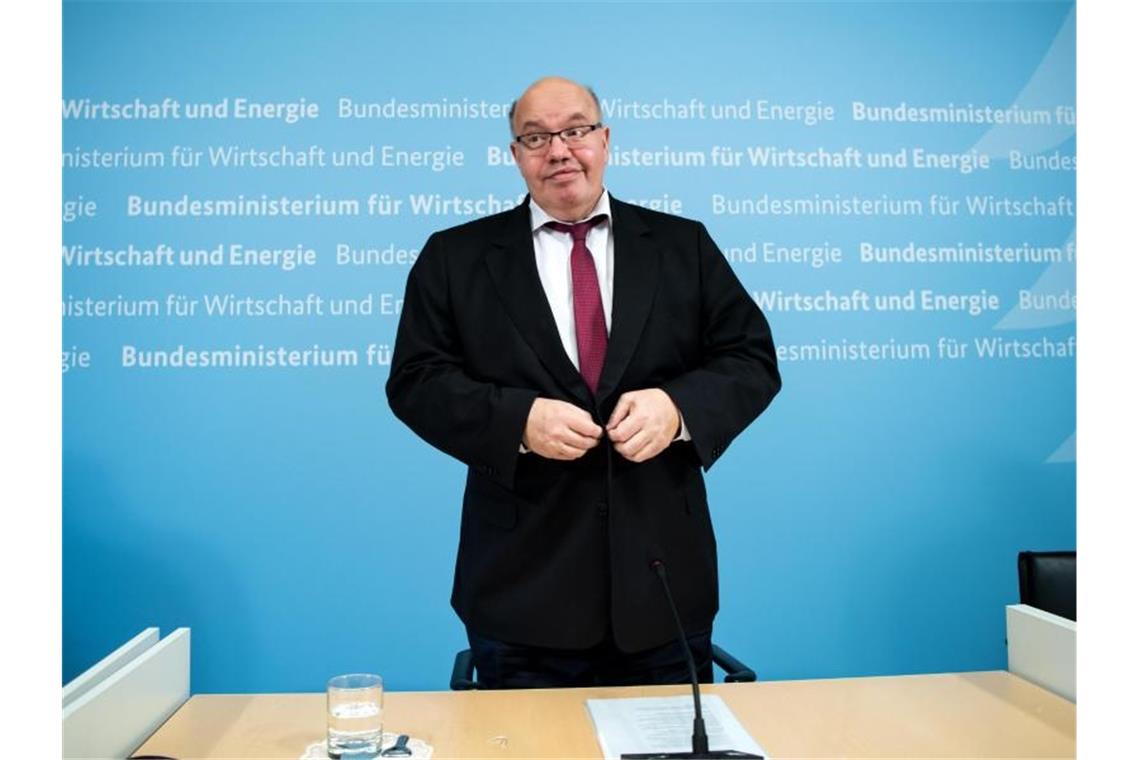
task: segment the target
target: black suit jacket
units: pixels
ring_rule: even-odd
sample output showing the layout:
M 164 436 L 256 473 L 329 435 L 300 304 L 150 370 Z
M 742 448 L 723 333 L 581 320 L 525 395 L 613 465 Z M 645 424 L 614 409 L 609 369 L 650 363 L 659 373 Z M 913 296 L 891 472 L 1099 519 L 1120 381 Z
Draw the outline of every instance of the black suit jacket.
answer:
M 650 561 L 664 560 L 684 625 L 690 633 L 709 628 L 718 607 L 716 548 L 702 476 L 732 441 L 770 402 L 781 386 L 768 324 L 700 223 L 639 208 L 611 198 L 614 263 L 613 308 L 607 354 L 595 397 L 564 351 L 537 270 L 527 201 L 514 209 L 431 235 L 409 275 L 387 390 L 393 412 L 427 442 L 468 465 L 452 604 L 463 621 L 481 634 L 515 643 L 567 649 L 586 648 L 601 641 L 610 625 L 618 647 L 635 652 L 665 643 L 676 630 Z M 693 441 L 675 443 L 650 461 L 635 465 L 613 450 L 607 438 L 577 461 L 561 462 L 518 452 L 528 414 L 536 396 L 566 401 L 587 410 L 603 426 L 623 391 L 664 388 L 681 411 Z

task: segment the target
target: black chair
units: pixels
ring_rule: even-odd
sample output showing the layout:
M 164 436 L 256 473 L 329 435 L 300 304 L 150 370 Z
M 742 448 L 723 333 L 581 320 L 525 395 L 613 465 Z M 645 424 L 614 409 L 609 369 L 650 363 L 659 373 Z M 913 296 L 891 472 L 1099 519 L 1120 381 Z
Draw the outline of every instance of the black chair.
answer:
M 475 673 L 472 653 L 470 649 L 464 649 L 456 654 L 449 687 L 453 690 L 471 690 L 480 688 Z M 729 683 L 757 681 L 755 672 L 717 645 L 713 644 L 713 662 L 725 672 L 724 682 Z
M 1021 603 L 1076 621 L 1076 551 L 1033 552 L 1024 550 L 1018 554 L 1018 571 Z

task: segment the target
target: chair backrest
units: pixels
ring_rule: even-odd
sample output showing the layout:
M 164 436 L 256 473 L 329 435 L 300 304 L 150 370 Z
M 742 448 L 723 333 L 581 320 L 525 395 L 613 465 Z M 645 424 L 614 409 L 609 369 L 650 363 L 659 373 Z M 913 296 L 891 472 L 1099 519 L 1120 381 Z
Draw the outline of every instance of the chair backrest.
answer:
M 1023 551 L 1018 554 L 1018 571 L 1021 603 L 1076 621 L 1077 604 L 1076 597 L 1076 551 L 1061 551 L 1039 552 Z

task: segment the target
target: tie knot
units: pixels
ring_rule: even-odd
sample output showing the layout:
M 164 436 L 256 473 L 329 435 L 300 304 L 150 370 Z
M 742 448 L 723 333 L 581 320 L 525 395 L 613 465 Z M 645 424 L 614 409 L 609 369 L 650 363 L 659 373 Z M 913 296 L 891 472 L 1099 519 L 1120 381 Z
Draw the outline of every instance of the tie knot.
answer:
M 543 225 L 556 231 L 571 234 L 574 241 L 584 241 L 590 229 L 599 224 L 605 220 L 605 215 L 598 215 L 590 219 L 573 225 L 552 221 Z

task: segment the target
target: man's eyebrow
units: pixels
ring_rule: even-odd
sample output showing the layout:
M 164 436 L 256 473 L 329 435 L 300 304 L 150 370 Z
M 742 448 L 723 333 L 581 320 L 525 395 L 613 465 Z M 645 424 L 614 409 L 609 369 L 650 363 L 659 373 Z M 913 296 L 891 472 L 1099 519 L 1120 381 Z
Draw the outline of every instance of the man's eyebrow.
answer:
M 541 123 L 533 120 L 528 120 L 521 125 L 520 129 L 527 130 L 525 129 L 534 128 L 544 130 L 546 126 Z M 571 122 L 588 121 L 589 117 L 580 112 L 576 112 L 569 117 L 568 121 Z

